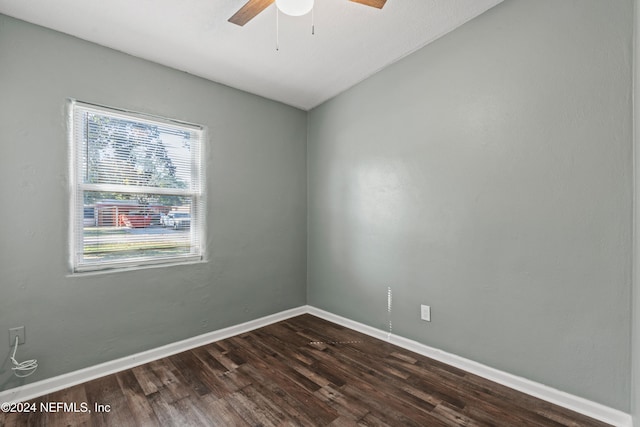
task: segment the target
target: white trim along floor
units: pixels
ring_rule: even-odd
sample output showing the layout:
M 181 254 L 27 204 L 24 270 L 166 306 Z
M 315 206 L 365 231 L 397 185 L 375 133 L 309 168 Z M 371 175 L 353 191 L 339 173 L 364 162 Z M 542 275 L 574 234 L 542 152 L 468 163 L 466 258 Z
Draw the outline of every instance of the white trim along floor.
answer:
M 249 331 L 290 318 L 307 313 L 379 339 L 387 341 L 395 345 L 453 366 L 503 385 L 618 427 L 633 427 L 631 415 L 600 404 L 487 366 L 428 346 L 406 338 L 377 329 L 311 306 L 306 305 L 284 311 L 247 322 L 208 333 L 136 354 L 26 385 L 0 392 L 0 402 L 14 402 L 28 400 L 120 371 L 124 370 Z

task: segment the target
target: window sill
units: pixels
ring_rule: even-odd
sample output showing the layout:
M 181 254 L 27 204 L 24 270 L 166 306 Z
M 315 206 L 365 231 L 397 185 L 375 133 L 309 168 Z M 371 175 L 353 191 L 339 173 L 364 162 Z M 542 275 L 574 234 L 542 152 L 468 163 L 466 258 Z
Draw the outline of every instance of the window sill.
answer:
M 144 270 L 179 266 L 203 264 L 209 263 L 207 260 L 188 260 L 186 261 L 179 261 L 167 263 L 150 264 L 144 265 L 131 266 L 108 268 L 97 270 L 82 271 L 70 273 L 65 276 L 68 278 L 72 278 L 96 276 L 106 275 L 116 273 Z

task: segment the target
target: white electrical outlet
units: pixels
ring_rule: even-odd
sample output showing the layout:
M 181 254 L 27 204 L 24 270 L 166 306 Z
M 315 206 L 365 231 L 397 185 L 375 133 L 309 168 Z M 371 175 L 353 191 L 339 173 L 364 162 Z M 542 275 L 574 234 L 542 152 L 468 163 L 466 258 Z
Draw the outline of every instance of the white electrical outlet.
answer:
M 421 305 L 421 318 L 422 320 L 430 322 L 431 321 L 431 317 L 430 306 L 426 305 Z
M 15 346 L 16 336 L 18 339 L 18 344 L 20 345 L 25 343 L 25 330 L 24 326 L 21 326 L 9 329 L 9 341 L 11 346 Z

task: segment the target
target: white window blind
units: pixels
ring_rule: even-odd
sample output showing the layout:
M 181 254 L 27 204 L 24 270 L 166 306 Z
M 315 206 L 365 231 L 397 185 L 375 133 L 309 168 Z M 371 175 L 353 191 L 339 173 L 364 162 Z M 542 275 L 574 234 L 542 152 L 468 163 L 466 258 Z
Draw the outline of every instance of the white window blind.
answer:
M 71 180 L 72 184 L 71 217 L 72 270 L 77 272 L 162 263 L 202 260 L 204 253 L 204 174 L 201 157 L 203 131 L 200 126 L 73 101 L 71 105 Z

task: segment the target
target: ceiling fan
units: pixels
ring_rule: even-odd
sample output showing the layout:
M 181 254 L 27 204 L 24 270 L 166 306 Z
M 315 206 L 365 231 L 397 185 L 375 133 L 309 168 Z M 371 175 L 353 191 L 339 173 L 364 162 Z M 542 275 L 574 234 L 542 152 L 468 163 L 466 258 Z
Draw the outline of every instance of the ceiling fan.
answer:
M 252 19 L 273 3 L 276 1 L 274 0 L 248 0 L 246 4 L 239 9 L 228 21 L 237 25 L 243 26 Z M 387 0 L 350 0 L 350 1 L 377 8 L 381 10 Z

